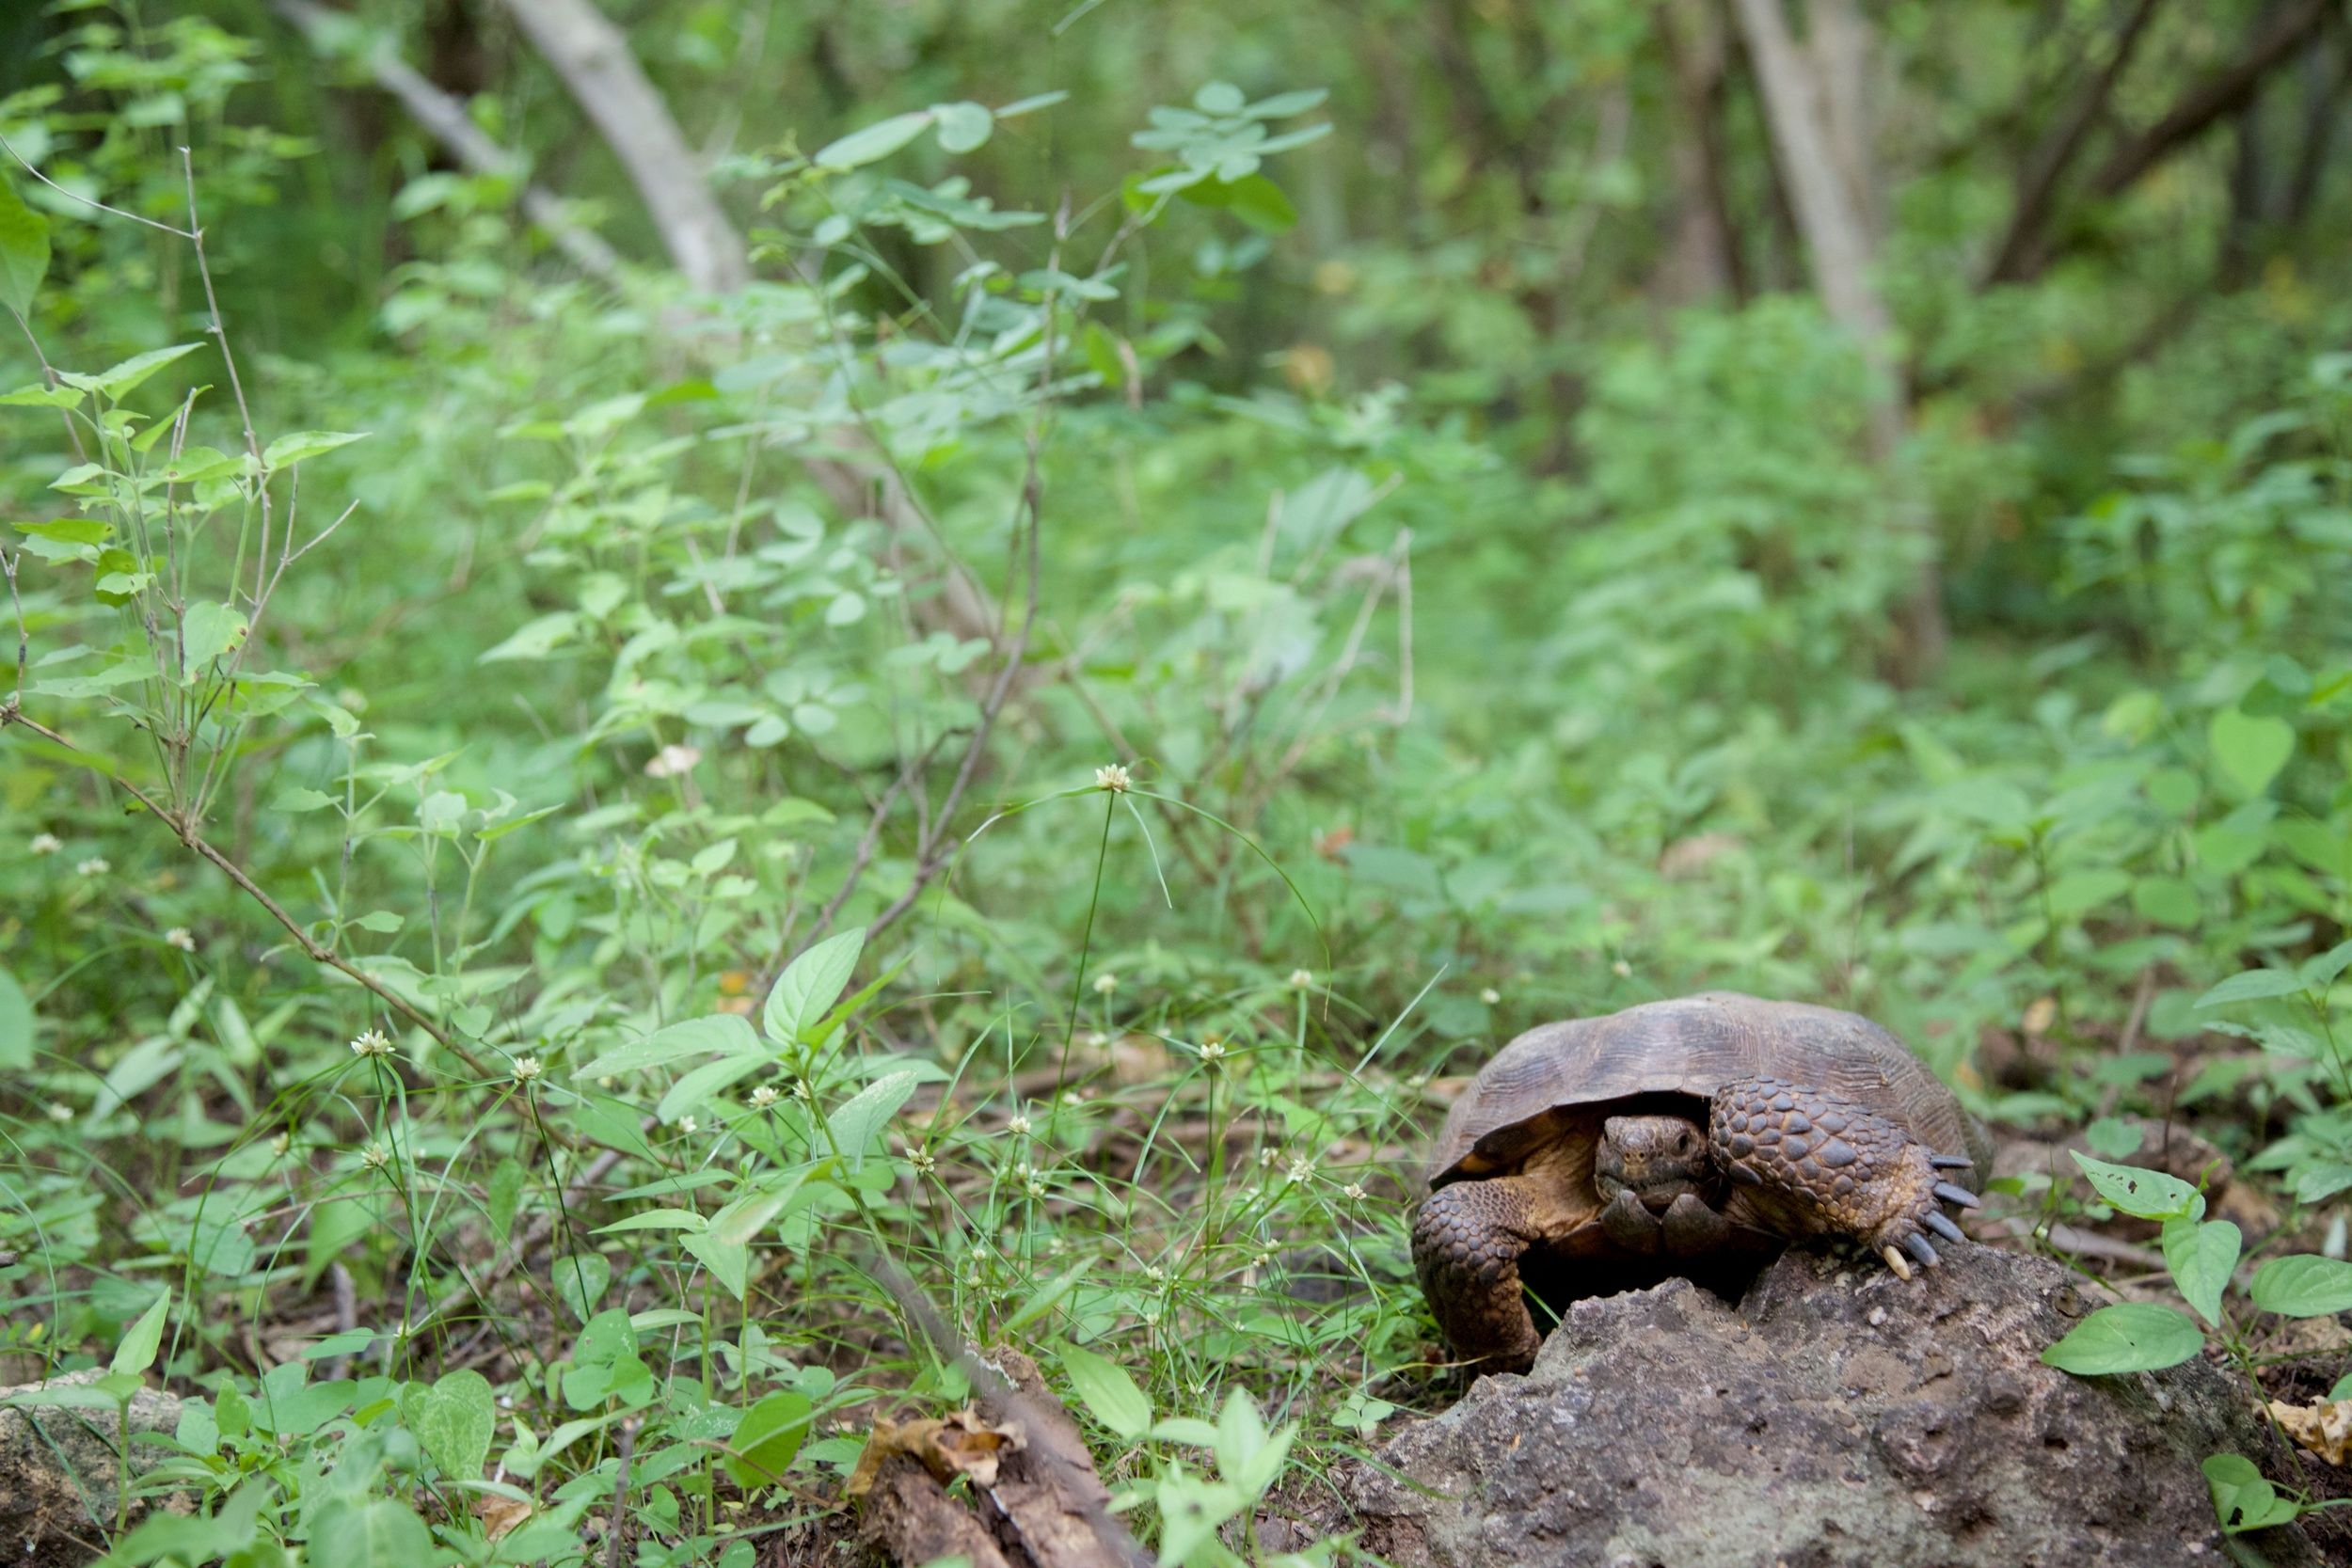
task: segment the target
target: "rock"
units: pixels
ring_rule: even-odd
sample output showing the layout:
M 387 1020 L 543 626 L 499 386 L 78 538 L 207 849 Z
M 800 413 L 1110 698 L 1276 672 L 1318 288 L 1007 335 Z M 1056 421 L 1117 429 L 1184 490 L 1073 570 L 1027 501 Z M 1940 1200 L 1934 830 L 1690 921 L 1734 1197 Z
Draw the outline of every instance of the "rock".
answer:
M 1482 1377 L 1455 1408 L 1404 1431 L 1341 1478 L 1369 1548 L 1401 1568 L 1826 1568 L 1918 1564 L 1945 1568 L 2141 1568 L 2229 1562 L 2199 1465 L 2213 1452 L 2241 1452 L 2275 1477 L 2298 1473 L 2231 1374 L 2201 1358 L 2163 1372 L 2080 1380 L 2041 1364 L 2039 1354 L 2101 1301 L 2079 1278 L 2047 1260 L 1957 1243 L 1913 1283 L 1795 1249 L 1766 1269 L 1736 1307 L 1686 1281 L 1573 1305 L 1528 1375 Z M 2246 1538 L 2277 1568 L 2322 1560 L 2301 1528 L 2290 1525 Z
M 103 1375 L 91 1370 L 56 1376 L 44 1384 L 0 1387 L 0 1548 L 8 1561 L 31 1565 L 79 1564 L 99 1557 L 115 1523 L 122 1433 L 119 1408 L 109 1400 L 96 1405 L 22 1402 L 22 1395 L 80 1388 Z M 131 1469 L 135 1477 L 168 1455 L 170 1449 L 135 1440 L 136 1433 L 173 1433 L 179 1420 L 180 1401 L 168 1394 L 144 1388 L 133 1396 L 129 1413 Z M 128 1517 L 135 1523 L 159 1503 L 135 1497 Z

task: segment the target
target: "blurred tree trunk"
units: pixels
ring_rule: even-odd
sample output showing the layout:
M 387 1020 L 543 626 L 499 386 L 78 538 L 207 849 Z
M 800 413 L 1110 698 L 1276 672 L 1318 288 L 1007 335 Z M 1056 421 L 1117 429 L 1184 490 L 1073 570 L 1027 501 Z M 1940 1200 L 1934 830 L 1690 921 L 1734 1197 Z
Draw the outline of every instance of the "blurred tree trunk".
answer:
M 741 288 L 750 277 L 745 246 L 710 190 L 703 171 L 661 98 L 637 64 L 623 34 L 587 0 L 505 0 L 521 29 L 556 72 L 623 163 L 679 271 L 696 287 L 725 293 Z
M 1865 202 L 1874 186 L 1864 94 L 1870 46 L 1867 23 L 1850 0 L 1814 0 L 1815 32 L 1804 50 L 1792 39 L 1781 0 L 1734 0 L 1765 112 L 1778 166 L 1792 201 L 1817 287 L 1827 311 L 1859 342 L 1873 383 L 1867 415 L 1871 451 L 1895 493 L 1895 515 L 1918 551 L 1917 576 L 1900 611 L 1899 674 L 1916 680 L 1940 665 L 1948 637 L 1941 601 L 1940 553 L 1931 516 L 1899 469 L 1906 426 L 1906 376 L 1893 351 L 1892 319 L 1869 274 L 1877 249 Z
M 1670 0 L 1656 12 L 1656 24 L 1668 60 L 1675 92 L 1669 154 L 1677 196 L 1674 233 L 1652 282 L 1652 293 L 1669 304 L 1680 304 L 1726 294 L 1743 302 L 1751 292 L 1730 210 L 1723 134 L 1723 102 L 1729 50 L 1723 15 L 1712 0 Z

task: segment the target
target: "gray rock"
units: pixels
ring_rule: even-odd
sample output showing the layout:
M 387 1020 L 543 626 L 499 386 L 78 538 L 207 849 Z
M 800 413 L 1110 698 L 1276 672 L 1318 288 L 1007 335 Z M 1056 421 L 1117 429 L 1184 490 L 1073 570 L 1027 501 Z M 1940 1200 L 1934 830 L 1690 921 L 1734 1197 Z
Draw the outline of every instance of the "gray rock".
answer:
M 124 1433 L 121 1409 L 109 1402 L 102 1407 L 23 1403 L 20 1395 L 81 1387 L 103 1374 L 95 1370 L 63 1374 L 44 1384 L 0 1387 L 0 1561 L 47 1567 L 89 1561 L 101 1554 L 116 1522 Z M 170 1451 L 135 1439 L 137 1433 L 172 1433 L 178 1424 L 181 1401 L 167 1393 L 143 1388 L 133 1396 L 128 1414 L 130 1470 L 135 1479 Z M 164 1499 L 134 1497 L 127 1517 L 135 1523 L 157 1506 L 184 1510 L 189 1500 L 177 1495 Z
M 1945 1265 L 1906 1285 L 1883 1271 L 1793 1250 L 1766 1270 L 1736 1307 L 1685 1281 L 1573 1305 L 1528 1375 L 1482 1377 L 1455 1408 L 1405 1431 L 1342 1479 L 1370 1547 L 1402 1568 L 2094 1568 L 2228 1563 L 2200 1465 L 2216 1451 L 2242 1452 L 2275 1477 L 2297 1474 L 2232 1374 L 2201 1359 L 2161 1372 L 2079 1380 L 2039 1363 L 2039 1354 L 2101 1300 L 2075 1276 L 2051 1262 L 1971 1244 L 1947 1247 Z M 2322 1560 L 2301 1528 L 2290 1526 L 2244 1539 L 2278 1568 Z

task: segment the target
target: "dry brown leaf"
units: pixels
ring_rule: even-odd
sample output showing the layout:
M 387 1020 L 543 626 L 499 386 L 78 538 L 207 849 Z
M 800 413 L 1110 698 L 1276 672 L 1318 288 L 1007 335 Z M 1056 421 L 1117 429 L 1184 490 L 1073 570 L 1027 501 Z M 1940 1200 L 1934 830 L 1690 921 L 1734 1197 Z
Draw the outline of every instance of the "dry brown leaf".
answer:
M 2344 1465 L 2352 1444 L 2352 1399 L 2316 1402 L 2305 1407 L 2273 1400 L 2267 1406 L 2269 1415 L 2295 1442 L 2331 1465 Z
M 476 1498 L 471 1510 L 485 1526 L 487 1540 L 497 1542 L 531 1517 L 534 1511 L 532 1504 L 493 1494 L 485 1494 Z
M 916 1459 L 938 1480 L 946 1483 L 960 1475 L 968 1476 L 977 1487 L 994 1486 L 1000 1458 L 1026 1446 L 1018 1429 L 988 1423 L 969 1407 L 943 1418 L 921 1418 L 904 1421 L 877 1418 L 862 1455 L 845 1488 L 853 1498 L 869 1491 L 884 1460 L 900 1453 Z

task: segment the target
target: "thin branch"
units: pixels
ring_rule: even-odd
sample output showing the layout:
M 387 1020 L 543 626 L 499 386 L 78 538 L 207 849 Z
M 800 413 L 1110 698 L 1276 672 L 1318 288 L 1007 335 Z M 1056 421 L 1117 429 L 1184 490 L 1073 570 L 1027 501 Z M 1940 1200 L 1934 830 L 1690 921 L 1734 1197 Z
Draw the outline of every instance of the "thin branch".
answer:
M 2111 100 L 2116 87 L 2162 0 L 2138 0 L 2120 30 L 2106 63 L 2032 154 L 2021 182 L 2009 225 L 1984 277 L 1985 286 L 2020 280 L 2038 269 L 2058 183 Z
M 175 814 L 137 785 L 114 775 L 111 781 L 159 820 L 169 827 L 185 847 L 216 867 L 284 928 L 310 959 L 335 970 L 365 989 L 426 1033 L 477 1073 L 488 1077 L 488 1069 L 446 1029 L 377 979 L 313 940 L 295 919 L 231 858 L 208 842 L 191 820 Z M 20 725 L 53 744 L 80 753 L 84 749 L 24 713 L 14 698 L 0 706 L 0 731 L 11 724 Z
M 2222 119 L 2238 111 L 2255 96 L 2265 77 L 2326 23 L 2330 13 L 2329 0 L 2297 0 L 2275 12 L 2237 61 L 2194 88 L 2159 120 L 2113 152 L 2090 182 L 2090 194 L 2097 198 L 2112 198 Z

